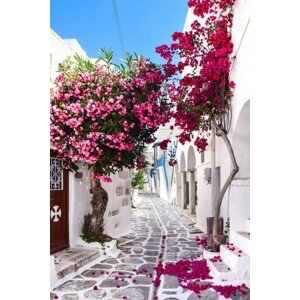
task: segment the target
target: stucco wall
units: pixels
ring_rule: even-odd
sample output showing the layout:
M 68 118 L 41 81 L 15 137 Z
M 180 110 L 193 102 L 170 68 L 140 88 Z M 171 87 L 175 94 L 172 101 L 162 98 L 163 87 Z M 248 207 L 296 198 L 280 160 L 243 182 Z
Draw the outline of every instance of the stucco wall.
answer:
M 127 234 L 131 228 L 131 186 L 130 188 L 131 180 L 129 169 L 125 171 L 111 176 L 113 181 L 110 183 L 102 183 L 103 188 L 108 192 L 108 201 L 106 211 L 104 217 L 104 223 L 105 233 L 114 238 Z M 80 179 L 75 178 L 74 172 L 69 174 L 69 241 L 71 247 L 76 245 L 82 232 L 84 216 L 92 211 L 90 203 L 91 199 L 90 188 L 90 176 L 86 166 L 79 165 L 80 167 L 79 171 L 83 173 L 83 177 Z M 127 172 L 126 179 L 124 179 L 124 176 Z
M 204 169 L 208 167 L 210 167 L 210 161 L 201 164 L 197 166 L 197 197 L 198 197 L 196 209 L 196 218 L 197 224 L 202 230 L 206 232 L 206 218 L 210 216 L 211 216 L 211 208 L 212 210 L 210 198 L 211 200 L 211 184 L 208 184 L 204 177 Z
M 114 238 L 121 236 L 128 233 L 131 228 L 131 202 L 132 198 L 131 181 L 131 176 L 130 171 L 127 169 L 111 176 L 112 182 L 102 184 L 103 188 L 107 191 L 109 200 L 104 218 L 105 224 L 105 233 L 109 235 Z
M 71 247 L 77 245 L 80 236 L 82 232 L 83 223 L 84 219 L 83 219 L 86 214 L 90 213 L 92 209 L 90 203 L 91 199 L 90 188 L 90 179 L 89 170 L 81 164 L 79 166 L 79 171 L 83 173 L 83 177 L 80 179 L 75 178 L 74 173 L 69 172 L 69 242 Z
M 230 227 L 230 240 L 234 243 L 235 236 L 235 232 L 240 231 L 248 231 L 248 226 L 247 221 L 250 216 L 250 182 L 247 180 L 236 180 L 232 185 L 230 189 L 230 201 L 229 205 Z

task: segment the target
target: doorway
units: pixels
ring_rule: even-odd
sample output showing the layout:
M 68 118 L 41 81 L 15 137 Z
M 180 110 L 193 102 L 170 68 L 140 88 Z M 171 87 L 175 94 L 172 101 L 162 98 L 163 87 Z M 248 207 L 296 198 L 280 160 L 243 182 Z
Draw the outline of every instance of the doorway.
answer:
M 56 151 L 50 149 L 50 252 L 51 254 L 69 247 L 69 239 L 68 216 L 69 189 L 68 180 L 68 171 L 63 170 L 63 162 L 57 155 Z

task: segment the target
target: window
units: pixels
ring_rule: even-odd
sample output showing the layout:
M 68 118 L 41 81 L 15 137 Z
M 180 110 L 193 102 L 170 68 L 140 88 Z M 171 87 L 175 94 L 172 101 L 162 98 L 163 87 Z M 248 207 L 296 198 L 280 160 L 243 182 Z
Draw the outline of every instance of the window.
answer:
M 62 190 L 63 188 L 63 164 L 61 159 L 50 157 L 50 190 Z

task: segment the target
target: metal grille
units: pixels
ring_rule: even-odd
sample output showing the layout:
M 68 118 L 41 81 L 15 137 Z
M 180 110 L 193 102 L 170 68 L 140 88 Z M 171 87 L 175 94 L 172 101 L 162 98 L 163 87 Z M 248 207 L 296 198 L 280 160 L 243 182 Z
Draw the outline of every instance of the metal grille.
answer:
M 50 190 L 62 190 L 63 188 L 63 163 L 61 159 L 57 158 L 50 157 Z

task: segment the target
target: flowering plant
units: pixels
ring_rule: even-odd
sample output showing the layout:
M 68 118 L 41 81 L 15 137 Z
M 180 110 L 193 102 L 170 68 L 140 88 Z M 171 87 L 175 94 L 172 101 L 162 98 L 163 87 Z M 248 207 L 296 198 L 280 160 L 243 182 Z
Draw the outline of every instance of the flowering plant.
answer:
M 143 152 L 146 144 L 153 140 L 154 134 L 158 127 L 169 120 L 171 103 L 166 99 L 166 93 L 162 87 L 165 79 L 165 73 L 157 66 L 140 56 L 127 56 L 123 64 L 117 65 L 112 62 L 113 52 L 103 52 L 104 55 L 95 62 L 81 58 L 75 54 L 74 59 L 69 58 L 59 66 L 59 74 L 54 82 L 54 86 L 51 92 L 51 123 L 50 128 L 51 142 L 57 149 L 60 156 L 64 161 L 65 166 L 70 169 L 76 169 L 76 163 L 85 162 L 92 170 L 94 179 L 108 181 L 106 176 L 123 168 L 140 168 L 144 166 Z
M 159 126 L 169 121 L 171 105 L 163 88 L 166 76 L 163 70 L 154 64 L 140 56 L 127 56 L 123 64 L 116 65 L 112 61 L 114 53 L 103 51 L 103 55 L 95 62 L 82 58 L 77 55 L 64 61 L 59 67 L 59 74 L 55 81 L 51 93 L 50 127 L 51 143 L 57 148 L 59 156 L 63 159 L 65 168 L 77 171 L 76 163 L 83 162 L 91 169 L 92 187 L 92 213 L 85 216 L 83 234 L 89 238 L 102 239 L 108 239 L 103 233 L 103 218 L 108 200 L 108 194 L 101 186 L 100 180 L 106 182 L 112 181 L 108 175 L 124 168 L 131 168 L 142 169 L 146 164 L 143 153 L 147 143 L 153 142 L 154 134 Z
M 212 119 L 215 119 L 221 126 L 222 117 L 230 108 L 230 101 L 233 93 L 234 83 L 229 78 L 233 47 L 231 39 L 231 30 L 233 14 L 233 7 L 235 0 L 189 0 L 188 4 L 193 10 L 195 17 L 190 30 L 185 32 L 175 32 L 172 36 L 173 42 L 170 46 L 162 45 L 156 48 L 156 51 L 167 61 L 163 66 L 169 75 L 174 75 L 178 73 L 184 73 L 178 85 L 171 84 L 169 88 L 169 94 L 171 99 L 176 103 L 175 124 L 184 130 L 180 137 L 181 142 L 190 141 L 191 137 L 193 131 L 197 131 L 200 135 L 204 132 L 210 130 L 212 125 Z M 206 148 L 205 137 L 196 139 L 195 145 L 203 152 Z M 175 62 L 179 55 L 179 62 Z
M 213 230 L 213 251 L 217 251 L 220 244 L 217 238 L 217 224 L 223 197 L 235 175 L 239 169 L 237 165 L 231 144 L 227 136 L 230 127 L 231 113 L 231 100 L 235 83 L 230 80 L 230 72 L 233 56 L 233 46 L 231 32 L 235 0 L 188 0 L 188 6 L 193 9 L 195 19 L 191 25 L 190 30 L 183 32 L 175 32 L 172 36 L 173 42 L 169 45 L 161 45 L 155 49 L 166 61 L 163 66 L 168 76 L 182 73 L 182 77 L 177 84 L 171 83 L 168 89 L 170 99 L 177 105 L 174 113 L 175 125 L 182 129 L 178 139 L 180 143 L 190 142 L 195 137 L 194 144 L 200 152 L 206 150 L 208 144 L 207 139 L 211 130 L 223 139 L 231 158 L 233 169 L 221 191 L 216 202 Z
M 145 179 L 146 174 L 145 173 L 145 169 L 141 169 L 134 171 L 132 176 L 131 185 L 132 189 L 137 189 L 135 190 L 142 189 L 143 189 L 144 185 L 146 182 L 146 177 Z

